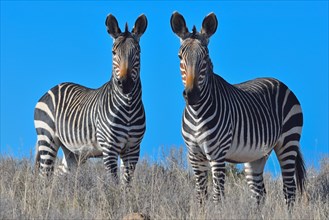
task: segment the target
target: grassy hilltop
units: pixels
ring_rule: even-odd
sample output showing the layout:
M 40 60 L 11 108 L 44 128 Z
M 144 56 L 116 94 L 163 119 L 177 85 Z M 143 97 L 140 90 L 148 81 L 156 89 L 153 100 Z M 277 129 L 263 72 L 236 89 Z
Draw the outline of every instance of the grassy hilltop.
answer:
M 186 157 L 181 150 L 172 149 L 162 162 L 156 164 L 142 158 L 138 164 L 130 191 L 128 192 L 108 181 L 102 161 L 89 161 L 67 176 L 56 176 L 48 180 L 36 176 L 32 173 L 33 161 L 29 159 L 14 159 L 10 157 L 0 157 L 0 168 L 1 172 L 0 185 L 0 219 L 122 219 L 127 213 L 140 212 L 148 215 L 150 219 L 278 219 L 294 218 L 301 219 L 326 219 L 329 215 L 329 158 L 324 158 L 319 171 L 308 169 L 308 180 L 306 194 L 302 198 L 298 197 L 295 207 L 290 216 L 284 203 L 281 178 L 273 179 L 269 174 L 265 174 L 265 184 L 267 191 L 267 197 L 264 207 L 258 212 L 250 197 L 250 193 L 242 173 L 238 174 L 231 166 L 226 179 L 225 190 L 226 198 L 221 204 L 215 205 L 209 200 L 201 212 L 199 206 L 195 201 L 194 179 L 186 161 Z

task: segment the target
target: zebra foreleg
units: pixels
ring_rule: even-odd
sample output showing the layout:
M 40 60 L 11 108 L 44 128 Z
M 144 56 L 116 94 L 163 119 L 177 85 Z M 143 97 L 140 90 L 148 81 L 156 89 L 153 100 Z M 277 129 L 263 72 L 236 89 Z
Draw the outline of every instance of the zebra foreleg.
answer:
M 104 147 L 103 148 L 103 160 L 105 168 L 115 184 L 118 184 L 119 180 L 118 179 L 118 153 L 114 148 L 108 147 L 110 148 Z
M 268 157 L 267 156 L 258 160 L 244 164 L 244 167 L 247 183 L 252 193 L 252 198 L 256 200 L 258 206 L 264 204 L 265 200 L 266 192 L 263 179 L 263 173 L 264 167 Z
M 122 180 L 125 185 L 125 186 L 129 187 L 131 185 L 129 185 L 133 177 L 134 172 L 138 161 L 139 160 L 140 150 L 140 145 L 136 145 L 138 146 L 132 147 L 126 152 L 122 155 L 121 154 L 121 158 L 123 163 L 123 176 Z
M 225 195 L 224 193 L 225 175 L 226 177 L 225 170 L 225 163 L 224 159 L 223 161 L 219 160 L 221 161 L 211 161 L 210 164 L 212 172 L 213 184 L 213 201 L 216 202 L 222 201 Z
M 204 201 L 207 200 L 208 196 L 207 188 L 208 178 L 208 168 L 209 170 L 208 162 L 205 158 L 201 160 L 200 159 L 200 158 L 195 157 L 191 154 L 189 154 L 189 160 L 193 170 L 196 181 L 196 185 L 197 199 L 200 205 L 204 204 Z

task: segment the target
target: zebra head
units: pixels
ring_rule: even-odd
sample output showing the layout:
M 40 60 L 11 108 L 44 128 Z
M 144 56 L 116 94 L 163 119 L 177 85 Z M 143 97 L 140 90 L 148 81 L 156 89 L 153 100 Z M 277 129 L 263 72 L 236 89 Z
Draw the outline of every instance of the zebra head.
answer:
M 136 83 L 139 79 L 140 65 L 140 49 L 139 42 L 140 38 L 146 30 L 147 26 L 147 17 L 143 14 L 138 17 L 133 28 L 130 33 L 128 29 L 128 24 L 126 23 L 124 32 L 121 32 L 116 19 L 113 15 L 109 14 L 106 19 L 105 24 L 106 24 L 108 33 L 110 34 L 114 41 L 112 49 L 113 57 L 113 76 L 112 76 L 114 84 L 118 87 L 121 92 L 125 94 L 131 93 L 136 85 Z
M 215 32 L 217 28 L 218 22 L 216 17 L 214 13 L 211 13 L 206 16 L 203 21 L 201 30 L 199 33 L 194 25 L 192 32 L 189 32 L 184 18 L 182 15 L 175 11 L 172 16 L 170 21 L 173 32 L 180 38 L 181 46 L 179 50 L 178 56 L 180 60 L 180 68 L 182 76 L 183 83 L 185 88 L 183 93 L 184 97 L 188 105 L 194 105 L 198 103 L 207 82 L 209 75 L 212 74 L 212 65 L 211 61 L 209 57 L 208 47 L 209 39 Z

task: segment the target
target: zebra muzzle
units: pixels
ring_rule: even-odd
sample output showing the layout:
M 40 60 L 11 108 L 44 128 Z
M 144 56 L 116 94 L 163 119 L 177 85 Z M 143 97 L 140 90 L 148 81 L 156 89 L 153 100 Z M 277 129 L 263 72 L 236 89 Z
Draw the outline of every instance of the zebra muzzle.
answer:
M 121 89 L 124 94 L 127 94 L 131 92 L 134 86 L 134 82 L 132 78 L 128 75 L 125 79 L 122 79 L 118 81 L 119 88 Z
M 191 90 L 184 90 L 183 95 L 184 98 L 188 106 L 189 105 L 194 105 L 198 103 L 200 99 L 200 90 L 197 88 L 195 87 Z

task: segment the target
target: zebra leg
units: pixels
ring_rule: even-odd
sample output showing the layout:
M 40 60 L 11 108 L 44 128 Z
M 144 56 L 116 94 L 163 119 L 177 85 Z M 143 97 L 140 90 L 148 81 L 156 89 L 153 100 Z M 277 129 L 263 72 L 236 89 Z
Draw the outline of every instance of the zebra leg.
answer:
M 116 184 L 118 184 L 118 157 L 119 153 L 117 151 L 114 147 L 106 147 L 103 145 L 101 145 L 103 150 L 103 160 L 105 168 L 110 176 L 111 177 L 113 178 L 113 182 Z
M 75 168 L 77 168 L 78 164 L 80 163 L 80 159 L 79 155 L 73 153 L 68 149 L 64 146 L 62 144 L 62 148 L 63 150 L 64 156 L 61 163 L 56 170 L 56 174 L 57 174 L 61 175 L 70 173 L 71 170 Z
M 296 191 L 296 184 L 294 176 L 296 175 L 298 186 L 302 194 L 302 192 L 304 187 L 306 175 L 305 167 L 299 148 L 299 135 L 289 135 L 289 141 L 288 138 L 285 138 L 282 144 L 278 144 L 274 149 L 279 161 L 281 169 L 283 182 L 283 190 L 286 203 L 288 205 L 288 209 L 292 208 L 295 201 Z M 292 139 L 298 137 L 298 139 Z
M 247 183 L 252 193 L 252 198 L 256 199 L 258 205 L 264 204 L 265 200 L 266 192 L 263 179 L 263 173 L 265 164 L 267 160 L 268 156 L 266 156 L 262 158 L 252 162 L 246 163 L 244 163 L 244 167 Z
M 213 184 L 213 201 L 216 202 L 222 201 L 222 198 L 224 198 L 224 193 L 225 175 L 226 177 L 225 170 L 225 161 L 219 160 L 221 161 L 211 161 L 210 164 L 212 172 Z
M 52 174 L 54 170 L 54 165 L 59 147 L 59 141 L 54 141 L 57 139 L 50 136 L 49 132 L 42 132 L 43 129 L 39 128 L 37 130 L 37 150 L 36 154 L 35 167 L 39 170 L 39 174 L 43 176 L 48 176 Z
M 207 199 L 208 195 L 207 191 L 208 175 L 208 162 L 205 156 L 204 157 L 200 155 L 198 157 L 194 155 L 191 153 L 189 153 L 189 160 L 193 170 L 195 178 L 196 178 L 196 183 L 197 199 L 200 204 L 203 204 L 206 199 Z
M 122 155 L 121 156 L 123 168 L 123 183 L 127 186 L 129 187 L 129 185 L 133 176 L 137 163 L 139 159 L 140 151 L 140 145 L 136 145 L 135 147 L 128 148 L 130 149 Z
M 300 149 L 300 140 L 302 129 L 303 122 L 303 118 L 302 111 L 298 102 L 295 96 L 291 93 L 290 93 L 287 100 L 284 109 L 284 113 L 282 133 L 280 140 L 277 144 L 274 149 L 280 164 L 282 174 L 283 184 L 283 189 L 285 200 L 288 206 L 288 209 L 292 208 L 295 201 L 296 191 L 296 184 L 302 194 L 305 187 L 306 173 L 305 166 Z M 294 178 L 296 174 L 296 179 Z

